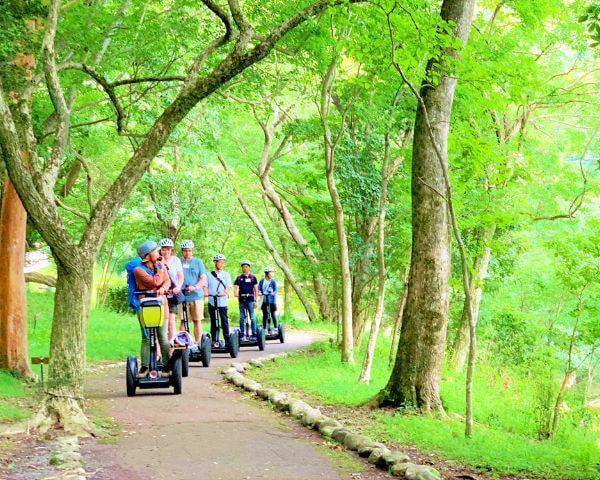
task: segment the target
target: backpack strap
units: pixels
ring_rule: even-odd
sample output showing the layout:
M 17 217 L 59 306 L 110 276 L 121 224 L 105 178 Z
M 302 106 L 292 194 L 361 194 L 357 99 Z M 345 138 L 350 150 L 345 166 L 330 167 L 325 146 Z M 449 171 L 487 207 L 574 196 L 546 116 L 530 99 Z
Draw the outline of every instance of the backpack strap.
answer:
M 212 276 L 214 277 L 223 288 L 224 291 L 226 291 L 226 287 L 222 281 L 218 276 L 215 270 L 214 270 L 212 271 L 211 272 Z M 218 284 L 217 286 L 217 291 L 218 289 Z

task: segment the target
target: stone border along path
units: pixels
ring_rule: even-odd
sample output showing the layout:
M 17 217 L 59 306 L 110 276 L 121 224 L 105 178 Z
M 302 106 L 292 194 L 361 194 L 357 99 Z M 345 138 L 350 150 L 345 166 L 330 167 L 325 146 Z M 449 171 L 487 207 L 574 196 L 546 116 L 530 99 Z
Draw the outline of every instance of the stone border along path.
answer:
M 86 472 L 83 467 L 84 461 L 80 451 L 79 439 L 75 436 L 64 436 L 56 438 L 55 445 L 49 463 L 63 472 L 58 475 L 44 478 L 44 480 L 87 480 Z
M 247 391 L 271 403 L 274 408 L 290 415 L 308 428 L 317 430 L 325 437 L 332 438 L 341 444 L 348 450 L 357 452 L 360 457 L 367 458 L 369 462 L 397 477 L 407 480 L 442 480 L 439 472 L 430 466 L 420 465 L 409 462 L 409 456 L 399 451 L 390 451 L 383 443 L 377 442 L 366 436 L 352 432 L 346 428 L 338 421 L 322 414 L 320 410 L 314 408 L 303 401 L 271 388 L 264 387 L 251 378 L 245 377 L 242 373 L 251 368 L 262 368 L 264 362 L 286 357 L 286 352 L 253 359 L 248 362 L 233 362 L 230 367 L 220 371 L 225 379 L 239 388 Z

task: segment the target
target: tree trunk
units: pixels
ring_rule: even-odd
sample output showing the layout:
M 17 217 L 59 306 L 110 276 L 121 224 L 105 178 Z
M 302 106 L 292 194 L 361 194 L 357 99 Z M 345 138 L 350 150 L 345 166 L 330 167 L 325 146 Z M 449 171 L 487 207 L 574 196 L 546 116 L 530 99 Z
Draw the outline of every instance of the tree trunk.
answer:
M 473 268 L 473 272 L 470 280 L 469 287 L 471 295 L 473 321 L 477 324 L 480 303 L 482 298 L 484 281 L 487 274 L 491 252 L 490 242 L 492 239 L 496 229 L 495 224 L 483 230 L 478 244 L 483 247 L 483 252 L 476 257 Z M 466 298 L 453 346 L 453 355 L 451 361 L 451 366 L 456 372 L 463 368 L 465 363 L 469 345 L 469 320 L 467 314 L 468 305 L 466 305 Z
M 380 196 L 378 225 L 377 248 L 378 281 L 379 279 L 375 318 L 371 325 L 371 329 L 368 343 L 359 380 L 361 383 L 370 383 L 372 363 L 379 329 L 384 312 L 385 298 L 386 271 L 384 254 L 385 242 L 385 226 L 387 195 L 387 187 L 389 176 L 388 168 L 389 154 L 389 140 L 386 134 L 385 141 L 385 150 L 382 168 L 381 192 Z
M 4 272 L 3 285 L 0 291 L 0 368 L 12 371 L 24 376 L 33 377 L 28 360 L 26 301 L 24 270 L 25 258 L 26 212 L 12 183 L 7 178 L 4 183 L 4 187 L 0 212 L 0 271 Z
M 408 281 L 410 269 L 410 263 L 408 263 L 405 268 L 403 279 L 403 289 L 402 294 L 399 298 L 398 307 L 393 328 L 392 338 L 389 357 L 388 364 L 390 367 L 393 364 L 395 356 L 396 348 L 396 340 L 400 331 L 404 309 L 405 309 L 406 301 L 408 294 Z
M 290 282 L 286 279 L 284 283 L 283 311 L 285 315 L 286 314 L 291 315 L 292 286 L 291 286 Z M 290 264 L 289 249 L 286 240 L 281 236 L 282 253 L 282 257 L 285 263 L 289 266 Z
M 39 273 L 40 272 L 29 272 L 25 274 L 25 282 L 30 283 L 36 283 L 48 286 L 49 287 L 56 287 L 56 279 L 55 277 Z
M 440 67 L 440 58 L 431 58 L 427 66 L 427 79 L 439 75 L 438 85 L 431 85 L 430 80 L 423 81 L 421 93 L 426 113 L 419 102 L 416 114 L 412 158 L 412 250 L 407 303 L 404 311 L 398 350 L 393 371 L 385 388 L 378 396 L 381 403 L 415 408 L 422 412 L 437 411 L 444 413 L 439 393 L 440 374 L 445 345 L 449 305 L 448 284 L 450 272 L 450 239 L 448 206 L 445 199 L 439 192 L 446 192 L 444 168 L 447 164 L 447 144 L 453 98 L 457 79 Z M 454 34 L 465 44 L 470 29 L 475 0 L 443 0 L 440 16 L 446 21 L 455 23 Z M 442 54 L 455 57 L 455 50 L 447 49 Z M 436 147 L 441 152 L 443 164 L 437 156 Z M 432 131 L 427 126 L 427 115 Z
M 58 423 L 68 432 L 81 436 L 93 434 L 96 430 L 83 411 L 83 389 L 85 365 L 86 338 L 88 314 L 93 274 L 93 263 L 80 257 L 77 269 L 67 268 L 57 263 L 57 278 L 50 346 L 50 357 L 48 381 L 46 385 L 46 397 L 42 409 L 33 421 L 33 426 L 39 428 L 43 432 Z M 77 356 L 72 354 L 78 352 Z
M 335 139 L 333 138 L 327 120 L 329 108 L 331 101 L 331 92 L 336 71 L 338 58 L 335 58 L 331 63 L 323 80 L 320 110 L 323 131 L 325 155 L 325 165 L 327 184 L 333 206 L 339 251 L 339 264 L 341 280 L 342 298 L 342 347 L 341 358 L 342 362 L 353 363 L 354 359 L 353 352 L 354 348 L 353 341 L 352 280 L 351 275 L 348 242 L 344 222 L 344 213 L 334 177 L 335 159 L 335 149 L 340 138 L 341 131 Z M 343 124 L 339 129 L 344 129 Z
M 268 249 L 276 263 L 284 273 L 287 282 L 289 282 L 299 298 L 304 307 L 310 321 L 315 321 L 316 317 L 311 305 L 304 292 L 297 283 L 290 268 L 278 253 L 271 241 L 266 230 L 258 218 L 243 199 L 243 197 L 237 188 L 232 185 L 233 189 L 238 201 L 244 212 L 253 223 L 255 227 L 259 232 L 267 249 Z M 227 174 L 232 176 L 232 173 L 222 156 L 219 154 L 218 158 Z

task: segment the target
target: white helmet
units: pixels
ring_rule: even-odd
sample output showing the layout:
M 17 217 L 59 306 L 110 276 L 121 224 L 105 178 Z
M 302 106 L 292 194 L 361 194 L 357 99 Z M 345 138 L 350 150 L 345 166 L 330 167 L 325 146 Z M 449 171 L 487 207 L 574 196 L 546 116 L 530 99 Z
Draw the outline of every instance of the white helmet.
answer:
M 218 253 L 213 256 L 213 261 L 226 260 L 226 258 L 223 254 L 219 253 Z
M 249 260 L 245 259 L 240 262 L 240 266 L 246 265 L 251 266 L 251 262 Z
M 172 240 L 168 238 L 163 238 L 158 242 L 158 246 L 161 247 L 174 247 L 174 244 Z
M 274 268 L 272 267 L 265 267 L 264 271 L 265 275 L 267 273 L 274 272 Z
M 188 248 L 192 249 L 194 248 L 194 244 L 193 241 L 189 240 L 185 240 L 180 243 L 180 248 L 183 249 Z

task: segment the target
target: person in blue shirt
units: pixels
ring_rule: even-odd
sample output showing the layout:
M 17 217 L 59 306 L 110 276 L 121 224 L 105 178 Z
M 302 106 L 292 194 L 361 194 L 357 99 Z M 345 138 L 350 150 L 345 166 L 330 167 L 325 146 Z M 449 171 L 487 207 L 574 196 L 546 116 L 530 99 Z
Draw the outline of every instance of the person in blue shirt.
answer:
M 207 291 L 207 276 L 205 267 L 202 261 L 198 258 L 193 257 L 193 253 L 194 243 L 190 240 L 185 240 L 180 243 L 182 257 L 180 258 L 183 272 L 183 292 L 185 296 L 185 303 L 188 319 L 191 319 L 194 325 L 193 330 L 195 341 L 200 344 L 202 333 L 202 327 L 201 322 L 204 317 L 204 298 Z M 180 320 L 182 320 L 183 304 L 179 304 L 179 314 Z M 183 321 L 180 325 L 180 330 L 184 330 Z
M 254 312 L 254 303 L 255 299 L 258 295 L 257 286 L 258 282 L 256 278 L 250 271 L 251 264 L 249 260 L 243 260 L 240 264 L 242 270 L 242 274 L 238 275 L 234 283 L 234 296 L 239 298 L 239 311 L 240 337 L 248 342 L 250 333 L 255 338 L 257 334 L 256 319 Z M 247 312 L 250 316 L 251 322 L 251 332 L 245 332 L 245 322 Z
M 211 336 L 213 341 L 213 345 L 217 347 L 221 346 L 218 339 L 220 326 L 217 321 L 217 310 L 221 319 L 225 344 L 227 345 L 229 341 L 229 331 L 227 297 L 229 290 L 232 286 L 231 278 L 228 272 L 223 270 L 226 258 L 223 254 L 218 253 L 213 256 L 213 260 L 215 268 L 207 275 L 207 285 L 208 307 L 211 323 Z
M 274 279 L 274 270 L 271 266 L 264 269 L 265 277 L 258 283 L 258 295 L 262 297 L 261 309 L 263 316 L 263 329 L 267 330 L 269 334 L 272 333 L 270 322 L 271 318 L 273 322 L 273 329 L 276 330 L 278 326 L 277 322 L 276 311 L 277 310 L 276 301 L 277 293 L 278 289 L 276 281 Z

